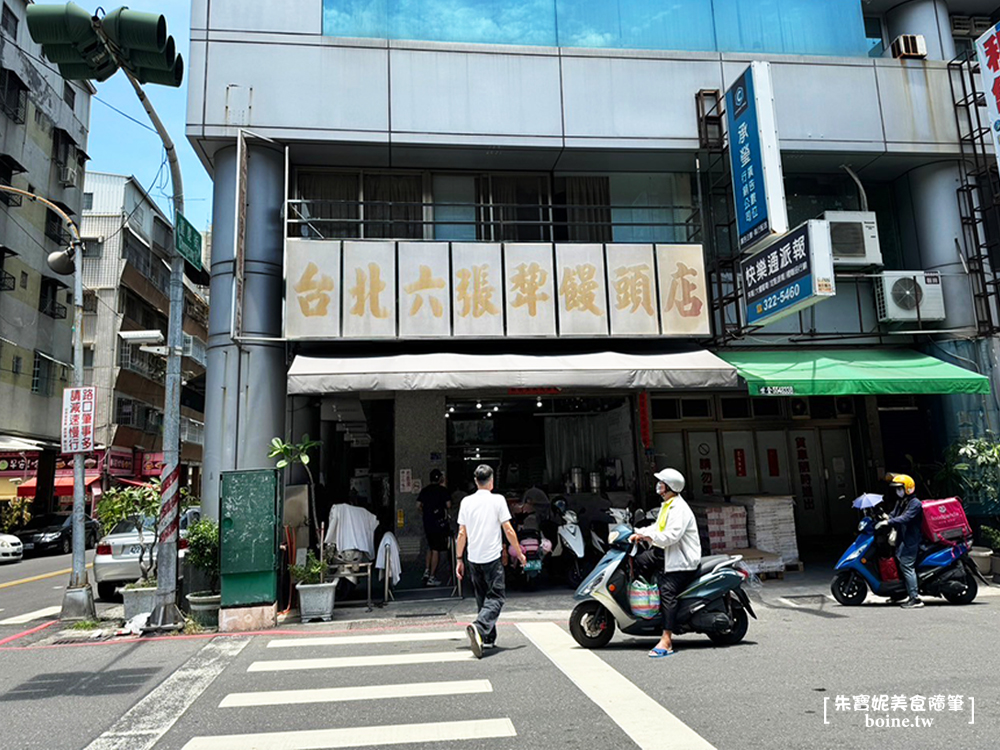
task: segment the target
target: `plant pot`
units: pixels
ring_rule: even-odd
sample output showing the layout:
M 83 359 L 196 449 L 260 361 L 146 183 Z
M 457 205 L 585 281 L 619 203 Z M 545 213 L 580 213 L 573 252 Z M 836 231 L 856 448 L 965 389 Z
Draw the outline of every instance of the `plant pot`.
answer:
M 217 628 L 219 621 L 219 611 L 221 607 L 221 593 L 206 591 L 202 591 L 186 595 L 190 609 L 190 613 L 193 620 L 203 627 L 212 628 Z
M 335 599 L 336 583 L 304 584 L 299 582 L 296 586 L 299 596 L 301 622 L 306 622 L 317 619 L 328 622 L 332 617 Z
M 126 621 L 130 620 L 137 615 L 144 613 L 151 613 L 155 606 L 155 602 L 157 587 L 144 587 L 142 588 L 126 588 L 122 589 L 122 593 L 124 604 L 124 616 Z
M 992 550 L 988 548 L 972 546 L 968 554 L 976 565 L 980 573 L 985 577 L 991 574 L 991 562 Z

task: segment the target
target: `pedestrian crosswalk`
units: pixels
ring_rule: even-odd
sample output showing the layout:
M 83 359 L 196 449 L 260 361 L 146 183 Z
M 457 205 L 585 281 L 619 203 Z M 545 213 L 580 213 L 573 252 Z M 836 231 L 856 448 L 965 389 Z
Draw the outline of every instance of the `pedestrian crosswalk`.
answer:
M 518 736 L 511 718 L 497 715 L 489 699 L 495 686 L 470 666 L 478 662 L 468 648 L 464 630 L 403 633 L 284 638 L 270 640 L 260 654 L 282 653 L 281 659 L 265 658 L 249 662 L 244 671 L 253 691 L 225 693 L 218 704 L 222 717 L 241 716 L 240 709 L 255 708 L 259 710 L 320 704 L 339 705 L 381 700 L 397 708 L 409 701 L 457 696 L 463 701 L 461 715 L 443 715 L 444 720 L 414 723 L 374 722 L 356 726 L 332 726 L 328 728 L 303 728 L 296 718 L 302 712 L 291 710 L 280 715 L 289 722 L 282 732 L 272 724 L 260 725 L 270 731 L 234 734 L 209 734 L 192 737 L 182 750 L 310 750 L 420 744 L 426 747 L 438 747 L 442 743 L 474 743 Z M 342 686 L 302 688 L 294 675 L 309 671 L 322 680 L 324 670 L 330 670 L 330 680 L 336 677 Z M 427 669 L 439 664 L 447 665 L 448 672 L 429 675 Z M 314 716 L 346 714 L 318 709 L 311 709 Z M 420 714 L 420 704 L 414 703 L 415 713 Z M 372 680 L 372 668 L 379 677 Z M 369 653 L 357 655 L 358 648 Z M 293 689 L 274 689 L 282 685 Z

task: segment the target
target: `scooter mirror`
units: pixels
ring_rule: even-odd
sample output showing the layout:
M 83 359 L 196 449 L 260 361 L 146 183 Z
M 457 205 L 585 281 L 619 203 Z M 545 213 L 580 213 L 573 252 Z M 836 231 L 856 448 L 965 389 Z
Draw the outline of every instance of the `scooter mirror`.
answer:
M 645 512 L 641 508 L 635 511 L 633 518 L 633 524 L 638 525 L 642 523 L 645 519 Z

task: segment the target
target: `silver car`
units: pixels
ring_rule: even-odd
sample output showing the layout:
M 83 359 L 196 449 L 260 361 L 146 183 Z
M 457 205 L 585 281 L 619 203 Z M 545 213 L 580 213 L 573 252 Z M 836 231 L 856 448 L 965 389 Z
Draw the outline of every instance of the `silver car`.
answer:
M 93 563 L 93 577 L 96 582 L 98 599 L 110 602 L 115 596 L 118 588 L 138 580 L 142 576 L 139 561 L 140 550 L 145 547 L 143 562 L 148 561 L 152 549 L 155 562 L 155 517 L 146 517 L 142 519 L 143 532 L 141 542 L 137 526 L 138 519 L 119 523 L 98 543 Z M 180 542 L 178 546 L 178 567 L 183 562 L 187 545 L 186 538 L 188 528 L 200 519 L 200 508 L 189 508 L 181 514 L 179 523 L 180 529 Z

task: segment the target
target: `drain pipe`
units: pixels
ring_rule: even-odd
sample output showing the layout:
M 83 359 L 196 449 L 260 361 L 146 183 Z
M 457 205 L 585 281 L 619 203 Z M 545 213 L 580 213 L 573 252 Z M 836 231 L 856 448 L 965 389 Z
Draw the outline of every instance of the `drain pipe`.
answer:
M 861 211 L 867 212 L 869 209 L 867 195 L 862 183 L 856 173 L 847 164 L 843 164 L 839 167 L 844 170 L 853 180 L 856 184 L 859 192 L 860 206 Z

